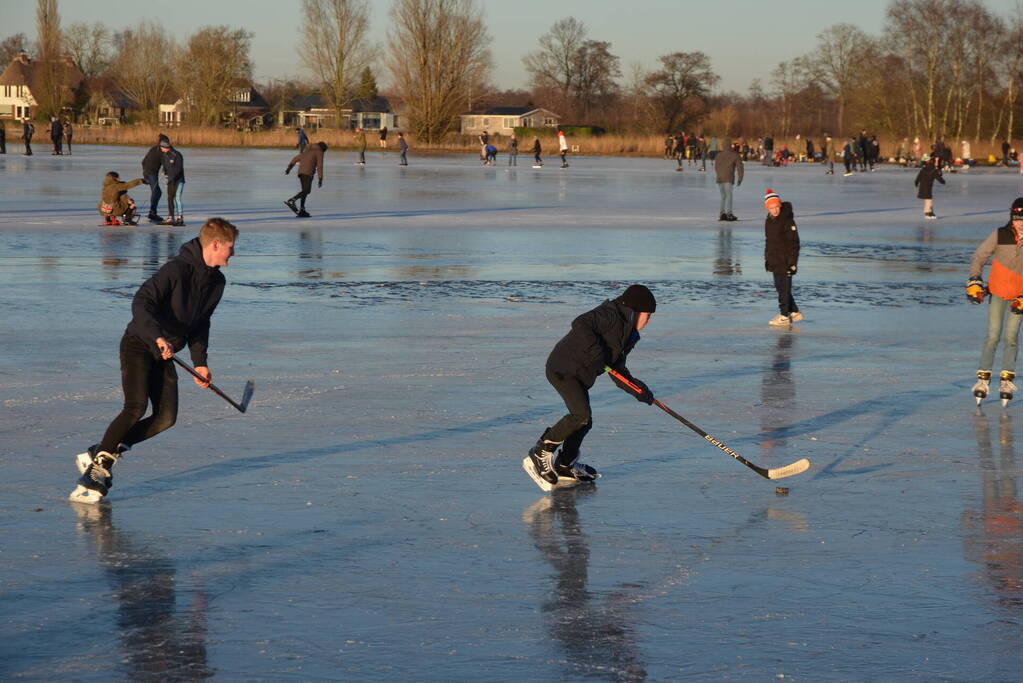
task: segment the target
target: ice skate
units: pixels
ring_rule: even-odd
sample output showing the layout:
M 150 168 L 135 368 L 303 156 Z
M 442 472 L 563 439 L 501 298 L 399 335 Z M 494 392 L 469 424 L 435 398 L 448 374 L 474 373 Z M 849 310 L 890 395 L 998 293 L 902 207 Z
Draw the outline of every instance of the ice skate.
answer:
M 174 217 L 169 215 L 163 220 L 161 224 L 164 225 L 169 226 L 173 226 L 175 222 L 175 218 Z
M 183 215 L 178 215 L 174 220 L 173 225 L 176 227 L 182 227 L 186 225 L 184 221 Z
M 564 463 L 557 461 L 555 465 L 555 472 L 558 476 L 558 484 L 559 488 L 567 485 L 575 485 L 593 482 L 601 476 L 596 469 L 591 466 L 578 462 L 578 455 L 572 462 Z
M 729 213 L 726 214 L 726 220 L 731 222 L 732 221 L 738 221 L 738 218 L 733 214 L 729 212 Z
M 1008 402 L 1012 399 L 1017 388 L 1013 381 L 1016 373 L 1008 371 L 1003 371 L 1000 373 L 999 390 L 999 394 L 1001 401 L 1003 407 L 1007 406 Z
M 977 381 L 973 387 L 972 390 L 973 395 L 976 399 L 978 406 L 984 398 L 986 398 L 989 392 L 989 386 L 992 375 L 992 371 L 988 370 L 977 370 Z
M 772 326 L 785 326 L 790 325 L 791 321 L 791 317 L 780 314 L 778 314 L 769 320 L 768 324 Z
M 932 212 L 927 212 L 929 213 L 925 213 L 925 219 L 932 220 L 936 220 L 937 218 L 936 214 Z
M 147 217 L 151 223 L 163 223 L 164 218 L 154 213 L 150 213 Z
M 804 320 L 804 315 L 799 311 L 793 311 L 789 317 L 791 322 L 798 322 Z
M 540 488 L 545 491 L 551 491 L 558 483 L 558 476 L 554 470 L 555 451 L 560 444 L 556 442 L 552 442 L 541 438 L 534 447 L 529 450 L 528 455 L 522 462 L 523 468 Z
M 728 218 L 728 214 L 724 213 L 721 213 L 718 220 L 720 222 L 725 222 L 729 220 Z
M 98 451 L 88 464 L 79 479 L 75 488 L 69 496 L 69 501 L 90 504 L 95 504 L 101 501 L 108 492 L 112 483 L 112 476 L 111 471 L 119 456 L 103 451 Z
M 303 209 L 302 209 L 295 215 L 298 217 L 303 218 L 310 217 L 310 214 Z
M 294 200 L 295 199 L 289 199 L 284 201 L 284 204 L 292 211 L 297 215 L 299 212 L 299 210 Z

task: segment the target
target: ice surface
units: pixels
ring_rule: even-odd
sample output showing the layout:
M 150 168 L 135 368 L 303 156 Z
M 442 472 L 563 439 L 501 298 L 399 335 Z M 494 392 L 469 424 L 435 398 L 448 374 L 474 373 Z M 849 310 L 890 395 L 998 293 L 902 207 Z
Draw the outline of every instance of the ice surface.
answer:
M 950 175 L 935 191 L 939 221 L 924 222 L 909 170 L 887 168 L 850 178 L 824 175 L 818 166 L 771 169 L 750 165 L 735 200 L 739 223 L 719 224 L 714 177 L 657 160 L 573 159 L 571 169 L 479 167 L 472 156 L 412 156 L 408 168 L 375 153 L 359 168 L 350 154 L 328 152 L 326 184 L 309 198 L 310 219 L 298 222 L 281 203 L 298 184 L 283 173 L 290 151 L 186 150 L 185 227 L 99 228 L 95 206 L 104 171 L 134 176 L 142 149 L 76 147 L 74 157 L 21 157 L 13 144 L 0 160 L 0 436 L 4 466 L 0 489 L 0 677 L 7 679 L 450 680 L 921 680 L 1010 680 L 1023 670 L 1023 515 L 1014 440 L 1018 409 L 989 400 L 977 414 L 970 394 L 986 313 L 962 296 L 971 252 L 1023 191 L 1020 176 L 998 169 Z M 108 504 L 89 510 L 65 502 L 75 477 L 73 455 L 96 441 L 121 404 L 117 350 L 135 287 L 214 214 L 236 221 L 242 231 L 212 332 L 210 362 L 217 385 L 238 400 L 248 378 L 258 389 L 245 416 L 183 377 L 178 425 L 123 457 Z M 595 422 L 583 455 L 604 474 L 597 486 L 543 495 L 518 466 L 528 446 L 563 410 L 542 372 L 546 355 L 574 317 L 637 280 L 652 286 L 660 305 L 628 365 L 662 401 L 750 460 L 771 468 L 808 456 L 814 468 L 784 482 L 788 496 L 656 409 L 635 402 L 602 377 L 593 391 Z M 807 319 L 790 331 L 765 325 L 776 310 L 769 275 L 762 271 L 762 194 L 768 186 L 795 204 L 803 247 L 794 293 Z M 147 187 L 131 193 L 147 209 Z

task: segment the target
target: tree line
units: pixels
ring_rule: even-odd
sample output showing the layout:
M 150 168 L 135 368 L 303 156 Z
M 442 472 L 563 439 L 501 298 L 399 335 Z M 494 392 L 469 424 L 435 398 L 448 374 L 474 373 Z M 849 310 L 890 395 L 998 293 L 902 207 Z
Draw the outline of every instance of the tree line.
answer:
M 522 59 L 528 78 L 527 89 L 500 90 L 492 86 L 491 42 L 479 0 L 392 0 L 384 48 L 371 42 L 369 0 L 302 0 L 302 21 L 295 45 L 308 78 L 300 82 L 274 82 L 263 93 L 278 108 L 295 92 L 317 90 L 339 115 L 357 98 L 377 95 L 376 69 L 386 74 L 386 94 L 405 112 L 408 129 L 422 142 L 438 142 L 458 128 L 458 114 L 482 106 L 519 105 L 544 107 L 557 113 L 564 123 L 595 126 L 620 133 L 703 131 L 726 137 L 843 134 L 863 128 L 892 136 L 988 139 L 1013 138 L 1020 126 L 1020 91 L 1023 86 L 1023 7 L 1001 17 L 978 0 L 891 0 L 885 11 L 885 29 L 875 37 L 850 23 L 838 23 L 820 32 L 810 52 L 777 65 L 764 80 L 755 78 L 745 94 L 715 91 L 720 81 L 708 54 L 680 51 L 660 56 L 652 69 L 636 63 L 624 70 L 611 42 L 591 37 L 584 22 L 570 16 L 555 22 Z M 144 116 L 155 120 L 158 101 L 173 89 L 190 104 L 194 123 L 217 124 L 233 82 L 251 79 L 250 31 L 224 26 L 203 26 L 180 44 L 151 22 L 114 32 L 100 22 L 60 27 L 56 0 L 38 0 L 36 54 L 44 58 L 68 53 L 87 78 L 103 77 L 138 103 Z M 20 33 L 0 43 L 0 63 L 6 64 L 16 51 L 30 47 Z M 43 94 L 40 109 L 58 106 Z

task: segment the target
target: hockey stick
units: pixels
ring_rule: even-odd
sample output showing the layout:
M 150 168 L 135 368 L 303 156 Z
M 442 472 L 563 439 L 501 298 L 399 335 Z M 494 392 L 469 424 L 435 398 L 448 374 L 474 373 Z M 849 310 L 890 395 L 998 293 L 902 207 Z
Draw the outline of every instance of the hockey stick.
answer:
M 240 404 L 236 402 L 224 393 L 211 382 L 208 388 L 226 401 L 239 411 L 245 413 L 254 392 L 254 381 L 248 380 L 244 388 L 242 400 Z M 206 378 L 199 374 L 191 367 L 173 355 L 172 360 L 196 378 L 205 382 Z
M 763 477 L 771 480 L 783 478 L 799 474 L 809 469 L 810 461 L 804 458 L 779 468 L 767 469 L 754 464 L 704 431 L 681 415 L 677 413 L 658 400 L 654 399 L 653 403 L 670 415 L 688 427 L 706 440 L 754 471 Z M 641 389 L 632 383 L 622 375 L 609 367 L 604 367 L 610 376 L 623 383 L 637 394 L 643 393 Z

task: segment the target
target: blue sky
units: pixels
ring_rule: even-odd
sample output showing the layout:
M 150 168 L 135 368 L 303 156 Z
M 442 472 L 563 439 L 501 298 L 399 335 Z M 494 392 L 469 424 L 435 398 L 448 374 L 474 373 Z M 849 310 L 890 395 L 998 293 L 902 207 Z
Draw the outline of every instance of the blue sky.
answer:
M 571 15 L 585 23 L 592 39 L 610 41 L 625 73 L 635 61 L 653 69 L 658 56 L 676 51 L 704 51 L 722 79 L 720 89 L 744 92 L 755 77 L 767 82 L 771 70 L 781 61 L 792 59 L 812 49 L 817 31 L 838 22 L 853 23 L 871 34 L 882 31 L 887 0 L 860 0 L 854 3 L 831 0 L 789 0 L 773 3 L 744 0 L 695 1 L 685 0 L 514 0 L 481 0 L 490 34 L 495 67 L 492 80 L 498 88 L 524 87 L 527 79 L 520 58 L 536 48 L 537 40 L 555 21 Z M 295 50 L 300 37 L 300 0 L 171 0 L 157 4 L 115 0 L 60 0 L 59 7 L 63 23 L 101 19 L 113 28 L 123 28 L 144 19 L 157 20 L 180 40 L 202 25 L 222 24 L 254 31 L 252 54 L 257 80 L 304 75 Z M 0 0 L 0 39 L 18 31 L 35 36 L 35 3 L 30 0 Z M 383 47 L 387 37 L 389 0 L 372 0 L 372 38 Z M 1015 5 L 1016 0 L 987 0 L 987 6 L 1006 17 Z

